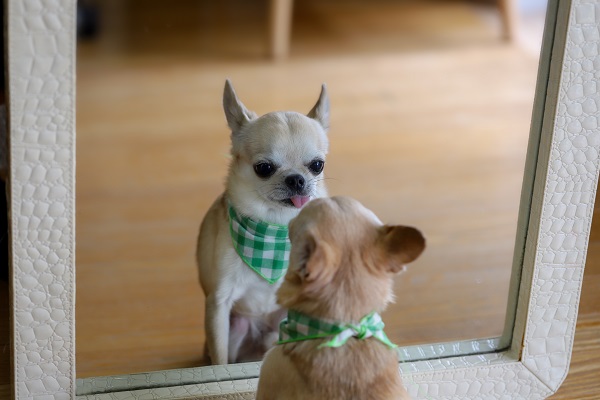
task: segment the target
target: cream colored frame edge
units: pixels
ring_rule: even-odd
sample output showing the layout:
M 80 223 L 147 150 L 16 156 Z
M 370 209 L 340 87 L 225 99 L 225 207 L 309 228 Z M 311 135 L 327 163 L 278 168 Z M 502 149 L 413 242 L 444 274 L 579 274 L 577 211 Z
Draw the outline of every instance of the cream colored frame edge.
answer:
M 600 68 L 597 57 L 600 43 L 600 4 L 592 0 L 552 1 L 550 7 L 558 8 L 553 44 L 546 49 L 553 53 L 549 73 L 542 71 L 540 76 L 549 76 L 546 95 L 537 99 L 540 112 L 534 115 L 533 131 L 541 126 L 541 141 L 530 143 L 527 179 L 535 179 L 522 270 L 516 308 L 515 325 L 508 351 L 400 364 L 406 386 L 415 399 L 486 398 L 534 399 L 546 397 L 556 391 L 568 372 L 598 175 L 600 136 L 598 125 L 600 99 L 594 78 L 594 68 Z M 7 0 L 8 67 L 10 151 L 11 284 L 14 394 L 16 399 L 75 399 L 75 258 L 75 29 L 76 0 Z M 126 391 L 76 397 L 83 399 L 252 398 L 258 379 L 244 377 L 246 368 L 256 373 L 259 364 L 206 367 L 202 375 L 215 376 L 214 382 L 172 387 Z M 546 82 L 539 82 L 538 88 L 546 88 Z M 227 378 L 237 374 L 241 379 Z

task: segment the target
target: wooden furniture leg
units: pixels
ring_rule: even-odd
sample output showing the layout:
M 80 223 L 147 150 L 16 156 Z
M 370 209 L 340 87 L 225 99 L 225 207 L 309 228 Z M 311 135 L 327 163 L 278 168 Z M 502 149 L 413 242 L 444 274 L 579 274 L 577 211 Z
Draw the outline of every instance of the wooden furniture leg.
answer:
M 517 20 L 517 9 L 516 0 L 498 0 L 498 5 L 501 16 L 503 33 L 502 33 L 503 39 L 510 41 L 516 39 L 518 18 Z
M 281 60 L 288 57 L 291 37 L 291 31 L 293 4 L 293 0 L 270 0 L 270 20 L 269 45 L 270 57 L 275 60 Z

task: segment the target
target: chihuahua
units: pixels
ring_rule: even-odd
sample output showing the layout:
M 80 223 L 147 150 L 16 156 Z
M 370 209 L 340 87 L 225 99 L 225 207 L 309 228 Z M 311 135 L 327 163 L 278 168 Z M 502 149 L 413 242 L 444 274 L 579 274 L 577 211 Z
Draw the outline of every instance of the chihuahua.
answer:
M 394 274 L 404 270 L 406 264 L 415 260 L 425 248 L 425 240 L 418 230 L 412 227 L 383 225 L 375 214 L 353 199 L 346 197 L 333 197 L 311 201 L 290 224 L 289 231 L 292 244 L 289 267 L 284 280 L 277 293 L 277 302 L 288 311 L 288 318 L 281 323 L 278 345 L 267 352 L 261 369 L 256 400 L 325 399 L 330 400 L 347 399 L 396 400 L 410 398 L 402 384 L 395 347 L 385 335 L 379 314 L 393 298 L 392 286 Z
M 205 313 L 206 344 L 205 349 L 213 365 L 246 361 L 259 360 L 277 339 L 277 328 L 285 313 L 276 303 L 275 294 L 286 272 L 289 254 L 288 224 L 310 200 L 326 196 L 323 171 L 328 150 L 329 102 L 324 84 L 317 102 L 307 115 L 288 111 L 271 112 L 260 117 L 248 110 L 238 98 L 228 79 L 224 87 L 223 106 L 228 125 L 231 130 L 231 160 L 224 193 L 216 199 L 202 221 L 198 238 L 196 255 L 201 286 L 206 297 Z

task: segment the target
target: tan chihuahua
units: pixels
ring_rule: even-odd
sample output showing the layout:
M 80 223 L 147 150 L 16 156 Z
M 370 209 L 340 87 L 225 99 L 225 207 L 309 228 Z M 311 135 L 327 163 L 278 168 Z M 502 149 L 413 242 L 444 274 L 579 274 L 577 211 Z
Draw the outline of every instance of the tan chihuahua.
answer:
M 324 84 L 319 99 L 308 115 L 292 112 L 271 112 L 260 117 L 248 110 L 238 98 L 230 82 L 226 81 L 222 105 L 231 131 L 231 160 L 225 191 L 209 209 L 201 225 L 197 246 L 197 258 L 200 282 L 206 298 L 205 322 L 206 336 L 206 350 L 213 364 L 224 364 L 244 361 L 259 360 L 277 339 L 277 327 L 285 314 L 276 303 L 275 295 L 287 268 L 290 246 L 286 226 L 307 202 L 313 199 L 326 196 L 323 171 L 328 148 L 329 102 Z
M 256 400 L 289 400 L 293 399 L 328 400 L 368 399 L 373 400 L 410 399 L 402 384 L 395 347 L 385 336 L 379 314 L 393 298 L 393 275 L 403 270 L 405 265 L 415 260 L 425 248 L 425 240 L 419 231 L 411 227 L 383 225 L 376 216 L 357 201 L 347 197 L 335 197 L 313 201 L 308 204 L 290 224 L 290 237 L 292 244 L 289 269 L 277 295 L 278 303 L 288 310 L 288 318 L 281 323 L 279 344 L 267 352 L 261 369 Z

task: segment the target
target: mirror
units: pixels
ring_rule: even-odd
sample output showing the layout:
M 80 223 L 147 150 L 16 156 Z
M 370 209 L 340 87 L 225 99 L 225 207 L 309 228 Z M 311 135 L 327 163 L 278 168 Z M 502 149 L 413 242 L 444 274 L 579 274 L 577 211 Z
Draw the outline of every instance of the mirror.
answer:
M 321 82 L 327 82 L 331 99 L 330 151 L 325 168 L 329 193 L 355 196 L 385 222 L 418 226 L 428 237 L 428 247 L 422 258 L 396 279 L 397 302 L 384 313 L 387 334 L 397 345 L 406 346 L 495 338 L 503 334 L 514 251 L 517 219 L 535 84 L 544 5 L 523 10 L 525 45 L 501 41 L 498 13 L 493 6 L 477 3 L 309 1 L 295 4 L 291 58 L 276 64 L 265 59 L 267 3 L 188 1 L 168 2 L 131 0 L 126 2 L 79 2 L 100 22 L 96 33 L 78 43 L 77 86 L 77 377 L 81 378 L 200 366 L 208 362 L 203 356 L 203 297 L 198 283 L 194 257 L 196 234 L 205 211 L 222 191 L 228 163 L 229 135 L 221 105 L 224 78 L 231 78 L 242 101 L 259 115 L 279 108 L 305 112 L 314 104 Z

